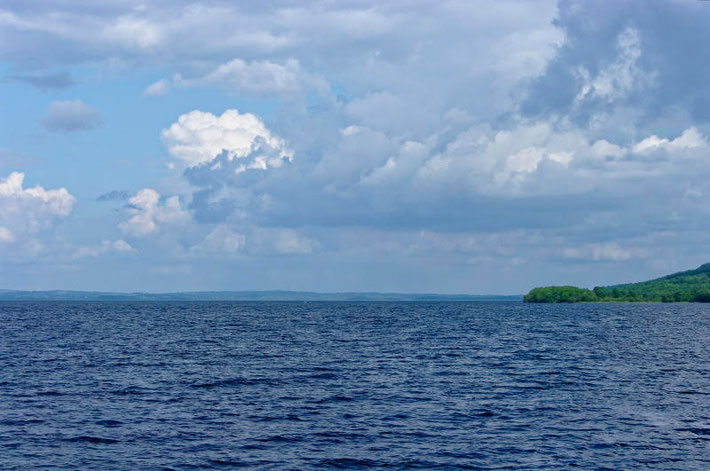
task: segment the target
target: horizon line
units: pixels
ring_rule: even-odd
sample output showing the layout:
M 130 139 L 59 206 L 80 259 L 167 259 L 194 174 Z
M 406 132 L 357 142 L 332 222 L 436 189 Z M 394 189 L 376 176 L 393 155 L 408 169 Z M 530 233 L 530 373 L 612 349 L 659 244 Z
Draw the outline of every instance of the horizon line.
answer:
M 192 291 L 155 292 L 145 291 L 94 291 L 55 289 L 47 290 L 32 290 L 0 289 L 0 300 L 19 300 L 23 299 L 34 300 L 49 299 L 47 300 L 106 299 L 127 298 L 136 299 L 147 297 L 159 300 L 169 298 L 215 300 L 249 300 L 249 298 L 256 300 L 285 300 L 292 299 L 296 300 L 351 299 L 393 300 L 422 299 L 432 298 L 445 300 L 450 299 L 522 299 L 523 294 L 457 294 L 413 292 L 344 291 L 324 292 L 274 289 L 270 290 L 226 290 Z

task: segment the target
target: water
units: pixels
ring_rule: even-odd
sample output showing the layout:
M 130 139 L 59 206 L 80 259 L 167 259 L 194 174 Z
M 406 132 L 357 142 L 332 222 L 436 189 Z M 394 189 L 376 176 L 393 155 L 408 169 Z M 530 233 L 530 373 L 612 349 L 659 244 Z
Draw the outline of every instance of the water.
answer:
M 253 467 L 267 469 L 374 468 L 523 469 L 710 469 L 710 305 L 527 305 L 518 303 L 46 303 L 0 302 L 0 469 L 168 469 Z

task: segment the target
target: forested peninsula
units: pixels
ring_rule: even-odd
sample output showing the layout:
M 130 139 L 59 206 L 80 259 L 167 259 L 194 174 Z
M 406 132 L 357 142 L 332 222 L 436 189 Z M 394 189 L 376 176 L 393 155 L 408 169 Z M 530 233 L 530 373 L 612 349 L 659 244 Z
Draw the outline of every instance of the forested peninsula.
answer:
M 697 269 L 676 273 L 648 281 L 636 283 L 597 287 L 592 290 L 570 286 L 557 286 L 541 287 L 533 289 L 524 297 L 524 301 L 530 303 L 566 303 L 589 302 L 710 302 L 710 263 L 706 263 Z

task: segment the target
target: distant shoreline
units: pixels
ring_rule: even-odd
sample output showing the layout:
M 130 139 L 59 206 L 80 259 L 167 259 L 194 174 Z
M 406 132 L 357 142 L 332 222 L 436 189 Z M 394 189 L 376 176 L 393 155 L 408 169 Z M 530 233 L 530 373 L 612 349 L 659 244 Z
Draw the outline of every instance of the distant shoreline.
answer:
M 454 295 L 423 293 L 393 293 L 359 292 L 325 293 L 315 292 L 285 291 L 278 290 L 270 291 L 215 291 L 193 292 L 157 293 L 125 293 L 59 290 L 37 291 L 9 290 L 0 290 L 0 301 L 285 301 L 314 301 L 345 301 L 356 302 L 381 301 L 456 302 L 522 302 L 523 295 Z

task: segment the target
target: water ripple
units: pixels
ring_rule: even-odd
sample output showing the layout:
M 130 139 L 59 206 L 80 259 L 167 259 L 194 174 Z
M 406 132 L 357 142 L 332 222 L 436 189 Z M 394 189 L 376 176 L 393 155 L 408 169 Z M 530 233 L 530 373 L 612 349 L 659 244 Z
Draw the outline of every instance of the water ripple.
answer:
M 651 469 L 710 469 L 710 306 L 681 304 L 526 305 L 519 303 L 64 303 L 2 302 L 0 310 L 0 469 L 310 469 Z

